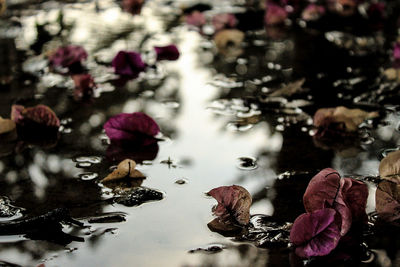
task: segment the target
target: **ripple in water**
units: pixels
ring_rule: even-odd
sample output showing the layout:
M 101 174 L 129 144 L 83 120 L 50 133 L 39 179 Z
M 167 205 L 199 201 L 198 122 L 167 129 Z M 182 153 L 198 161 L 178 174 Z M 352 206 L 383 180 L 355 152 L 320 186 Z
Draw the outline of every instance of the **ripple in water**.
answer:
M 86 172 L 84 173 L 78 174 L 78 177 L 82 180 L 92 180 L 98 177 L 98 174 L 96 173 L 90 172 Z
M 239 162 L 237 167 L 242 170 L 253 170 L 257 168 L 258 168 L 257 161 L 257 159 L 252 157 L 241 157 L 237 159 L 239 160 Z

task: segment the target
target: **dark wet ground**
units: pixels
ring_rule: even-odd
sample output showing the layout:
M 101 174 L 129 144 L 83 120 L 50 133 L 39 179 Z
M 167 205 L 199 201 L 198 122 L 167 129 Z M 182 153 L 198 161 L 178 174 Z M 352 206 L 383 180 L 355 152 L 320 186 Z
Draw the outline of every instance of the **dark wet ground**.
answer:
M 397 83 L 385 80 L 382 71 L 390 66 L 391 47 L 396 35 L 396 22 L 388 20 L 381 31 L 372 31 L 361 18 L 346 21 L 333 17 L 321 22 L 314 30 L 295 25 L 291 27 L 246 29 L 246 37 L 240 55 L 232 58 L 217 51 L 209 36 L 200 34 L 180 21 L 180 8 L 191 1 L 148 1 L 139 17 L 124 13 L 116 3 L 104 0 L 64 4 L 47 1 L 11 1 L 0 25 L 0 116 L 9 118 L 12 104 L 34 105 L 43 104 L 50 106 L 61 120 L 60 139 L 34 143 L 0 143 L 0 196 L 12 201 L 11 217 L 2 217 L 1 221 L 7 222 L 39 216 L 58 208 L 66 208 L 74 219 L 84 223 L 83 227 L 65 222 L 61 229 L 52 224 L 38 231 L 0 235 L 0 258 L 6 266 L 35 266 L 43 263 L 47 266 L 300 266 L 312 263 L 299 260 L 286 245 L 273 243 L 274 236 L 263 235 L 245 239 L 224 236 L 209 229 L 206 224 L 213 219 L 211 208 L 216 202 L 203 194 L 218 186 L 237 184 L 246 188 L 253 197 L 252 214 L 269 215 L 275 230 L 304 212 L 302 197 L 309 180 L 321 169 L 331 167 L 343 174 L 353 175 L 369 181 L 370 195 L 366 212 L 375 211 L 375 193 L 379 162 L 388 150 L 397 148 L 399 141 L 399 92 Z M 161 127 L 163 141 L 141 151 L 114 151 L 101 127 L 113 114 L 144 111 L 154 118 Z M 40 52 L 55 48 L 64 43 L 80 44 L 90 53 L 87 65 L 100 89 L 100 94 L 90 101 L 75 101 L 72 96 L 73 85 L 68 77 L 49 72 L 46 61 Z M 339 106 L 381 111 L 381 118 L 361 125 L 358 138 L 324 143 L 313 140 L 312 116 L 318 108 Z M 182 54 L 178 61 L 161 63 L 141 77 L 122 86 L 113 81 L 115 77 L 107 63 L 121 49 L 147 51 L 154 45 L 175 43 Z M 141 186 L 163 193 L 156 193 L 144 200 L 117 201 L 111 190 L 98 183 L 119 161 L 129 157 L 140 163 L 138 169 L 147 176 Z M 363 236 L 364 247 L 376 254 L 371 264 L 355 260 L 348 266 L 400 266 L 398 227 L 385 225 L 375 227 Z M 271 97 L 268 92 L 304 78 L 304 91 L 297 94 Z M 216 10 L 233 11 L 225 0 L 213 4 Z M 261 220 L 260 227 L 269 225 L 258 215 L 251 221 Z M 399 9 L 393 9 L 393 18 Z

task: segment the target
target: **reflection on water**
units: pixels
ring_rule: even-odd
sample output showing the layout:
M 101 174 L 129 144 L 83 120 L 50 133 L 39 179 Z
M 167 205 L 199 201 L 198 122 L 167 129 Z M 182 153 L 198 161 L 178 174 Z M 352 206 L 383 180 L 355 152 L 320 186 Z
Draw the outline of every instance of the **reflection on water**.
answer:
M 365 139 L 344 146 L 320 142 L 311 136 L 312 115 L 318 107 L 335 105 L 355 96 L 348 86 L 366 86 L 370 74 L 376 76 L 376 65 L 356 72 L 364 62 L 342 53 L 342 44 L 350 42 L 357 55 L 378 49 L 382 44 L 381 36 L 365 39 L 372 47 L 357 48 L 357 39 L 350 34 L 330 32 L 323 36 L 312 33 L 260 29 L 249 31 L 239 54 L 229 58 L 215 52 L 213 43 L 205 37 L 176 21 L 178 7 L 191 1 L 148 1 L 139 17 L 123 13 L 114 1 L 103 0 L 63 5 L 62 13 L 49 2 L 43 3 L 41 11 L 30 9 L 19 22 L 25 27 L 13 37 L 0 37 L 0 48 L 8 47 L 8 60 L 18 69 L 10 84 L 0 90 L 0 115 L 8 118 L 12 102 L 30 105 L 41 103 L 51 106 L 62 121 L 61 137 L 56 146 L 47 147 L 30 144 L 12 144 L 10 148 L 0 147 L 0 195 L 9 197 L 25 217 L 39 215 L 60 207 L 67 207 L 74 218 L 83 220 L 85 227 L 63 226 L 64 233 L 85 240 L 58 246 L 49 240 L 27 240 L 23 235 L 2 237 L 0 241 L 0 260 L 25 266 L 43 263 L 50 266 L 299 266 L 288 248 L 258 248 L 251 242 L 237 242 L 209 230 L 206 225 L 212 218 L 211 211 L 214 201 L 205 197 L 203 193 L 222 185 L 238 184 L 247 188 L 253 197 L 252 214 L 270 215 L 278 223 L 291 222 L 304 211 L 302 197 L 309 180 L 321 169 L 331 166 L 340 172 L 353 175 L 377 175 L 379 160 L 390 149 L 397 149 L 399 139 L 398 116 L 395 110 L 385 119 L 390 122 L 374 131 L 367 124 Z M 65 42 L 83 45 L 90 52 L 87 66 L 101 89 L 93 102 L 75 102 L 72 98 L 72 85 L 65 76 L 49 72 L 42 56 L 31 56 L 24 62 L 17 56 L 24 50 L 50 51 Z M 118 113 L 142 111 L 152 116 L 162 128 L 162 141 L 144 150 L 115 146 L 103 135 L 102 126 L 109 117 Z M 96 182 L 108 175 L 111 167 L 128 157 L 140 163 L 136 168 L 147 176 L 142 185 L 163 192 L 165 199 L 131 207 L 109 202 L 114 192 Z M 133 81 L 118 81 L 107 64 L 119 50 L 139 50 L 151 61 L 153 45 L 176 43 L 182 56 L 175 62 L 162 62 Z M 379 249 L 394 262 L 398 261 L 397 244 L 386 253 L 388 241 L 371 241 L 370 247 Z M 106 214 L 123 214 L 115 221 L 89 220 Z M 230 7 L 228 0 L 216 4 L 216 10 Z M 359 95 L 359 99 L 373 99 L 372 93 Z M 17 14 L 19 9 L 15 2 L 9 9 Z M 370 195 L 374 196 L 375 185 L 370 183 Z M 374 200 L 370 199 L 368 208 L 373 211 Z M 354 79 L 350 72 L 366 78 Z M 398 229 L 389 229 L 391 234 L 398 235 Z M 303 76 L 306 82 L 297 83 Z

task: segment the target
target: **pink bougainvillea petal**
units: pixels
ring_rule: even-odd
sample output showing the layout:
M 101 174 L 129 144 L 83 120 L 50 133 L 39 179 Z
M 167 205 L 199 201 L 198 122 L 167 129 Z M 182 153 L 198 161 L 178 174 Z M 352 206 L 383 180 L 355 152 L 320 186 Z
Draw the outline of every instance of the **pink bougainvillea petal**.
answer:
M 95 88 L 97 87 L 92 76 L 89 74 L 76 74 L 78 75 L 73 75 L 71 76 L 74 82 L 75 86 L 74 95 L 75 99 L 80 99 L 92 96 Z
M 228 28 L 234 28 L 238 22 L 236 18 L 233 14 L 225 13 L 215 15 L 212 19 L 212 23 L 214 27 L 215 31 L 217 31 Z
M 112 117 L 104 124 L 104 128 L 107 135 L 112 141 L 129 141 L 135 143 L 139 145 L 148 145 L 153 143 L 157 140 L 153 137 L 160 132 L 160 129 L 156 122 L 149 116 L 144 113 L 140 112 L 136 112 L 134 113 L 122 113 Z
M 272 25 L 276 25 L 283 24 L 283 23 L 286 19 L 288 15 L 286 10 L 282 7 L 276 4 L 272 3 L 268 3 L 268 4 L 264 18 L 265 24 L 270 26 Z
M 303 197 L 304 206 L 307 212 L 313 212 L 313 211 L 325 208 L 334 208 L 341 216 L 341 234 L 344 235 L 347 233 L 351 226 L 352 221 L 352 217 L 350 209 L 346 205 L 342 191 L 342 188 L 344 184 L 344 180 L 340 176 L 335 170 L 330 168 L 326 168 L 314 176 L 311 180 L 309 184 Z
M 345 184 L 343 187 L 343 193 L 345 201 L 351 212 L 352 216 L 352 220 L 355 222 L 359 221 L 361 222 L 367 220 L 366 207 L 369 192 L 368 187 L 364 182 L 360 181 L 350 178 L 344 178 Z
M 221 221 L 237 223 L 241 225 L 248 225 L 250 218 L 250 208 L 252 201 L 250 193 L 244 188 L 240 186 L 236 185 L 230 186 L 223 186 L 215 188 L 207 193 L 218 201 L 218 205 L 213 209 L 214 214 L 219 217 Z
M 185 22 L 190 25 L 197 26 L 195 27 L 200 27 L 206 24 L 207 21 L 204 14 L 202 12 L 195 10 L 189 14 L 185 15 Z
M 141 13 L 141 10 L 145 0 L 123 0 L 122 3 L 122 7 L 124 11 L 129 13 L 133 15 L 137 15 Z
M 39 125 L 58 128 L 60 126 L 60 122 L 58 118 L 54 112 L 47 106 L 43 105 L 38 105 L 34 107 L 30 107 L 26 108 L 20 105 L 12 105 L 11 117 L 17 125 L 23 126 L 28 123 L 35 123 Z
M 295 251 L 298 256 L 304 258 L 308 258 L 314 256 L 321 256 L 328 255 L 332 250 L 336 248 L 341 237 L 339 228 L 335 221 L 336 210 L 327 208 L 325 209 L 317 210 L 313 212 L 300 215 L 295 221 L 290 232 L 290 240 L 296 247 Z
M 80 46 L 69 45 L 69 46 L 60 47 L 49 57 L 49 61 L 51 65 L 55 67 L 60 67 L 67 68 L 77 63 L 81 63 L 82 61 L 86 60 L 88 55 L 84 48 Z
M 173 61 L 178 59 L 180 55 L 178 48 L 174 45 L 167 45 L 169 46 L 154 47 L 157 56 L 157 60 L 168 60 Z
M 147 66 L 143 61 L 140 54 L 136 52 L 130 51 L 119 51 L 112 61 L 112 65 L 115 73 L 121 75 L 126 76 L 131 78 L 135 78 L 138 77 L 139 73 L 143 72 L 146 68 Z

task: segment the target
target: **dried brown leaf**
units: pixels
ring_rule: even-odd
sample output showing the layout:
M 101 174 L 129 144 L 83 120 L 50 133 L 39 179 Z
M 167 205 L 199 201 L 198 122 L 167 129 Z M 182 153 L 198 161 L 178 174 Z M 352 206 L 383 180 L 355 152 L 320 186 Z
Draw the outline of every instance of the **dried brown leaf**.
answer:
M 15 130 L 16 129 L 16 125 L 14 121 L 9 119 L 3 119 L 1 116 L 0 119 L 0 134 L 3 134 L 8 133 Z
M 343 106 L 341 106 L 334 108 L 324 108 L 317 110 L 314 116 L 314 125 L 321 128 L 328 127 L 333 124 L 340 125 L 344 126 L 344 129 L 340 129 L 349 132 L 353 132 L 357 130 L 359 126 L 364 120 L 374 118 L 379 116 L 378 112 L 367 112 L 360 109 L 349 109 Z
M 270 94 L 271 97 L 286 97 L 291 96 L 297 93 L 305 91 L 304 90 L 302 87 L 305 81 L 305 78 L 302 78 L 302 79 L 292 82 L 275 91 Z
M 134 161 L 130 159 L 126 159 L 121 162 L 120 162 L 115 170 L 101 181 L 102 182 L 107 182 L 114 181 L 125 178 L 144 179 L 145 177 L 141 172 L 135 169 L 136 165 L 135 161 Z
M 378 186 L 376 193 L 376 210 L 380 217 L 387 221 L 394 221 L 400 219 L 400 184 L 389 181 L 382 181 Z
M 389 153 L 385 158 L 384 157 L 381 161 L 379 167 L 379 173 L 381 177 L 381 178 L 389 180 L 396 182 L 396 181 L 400 181 L 400 150 Z

